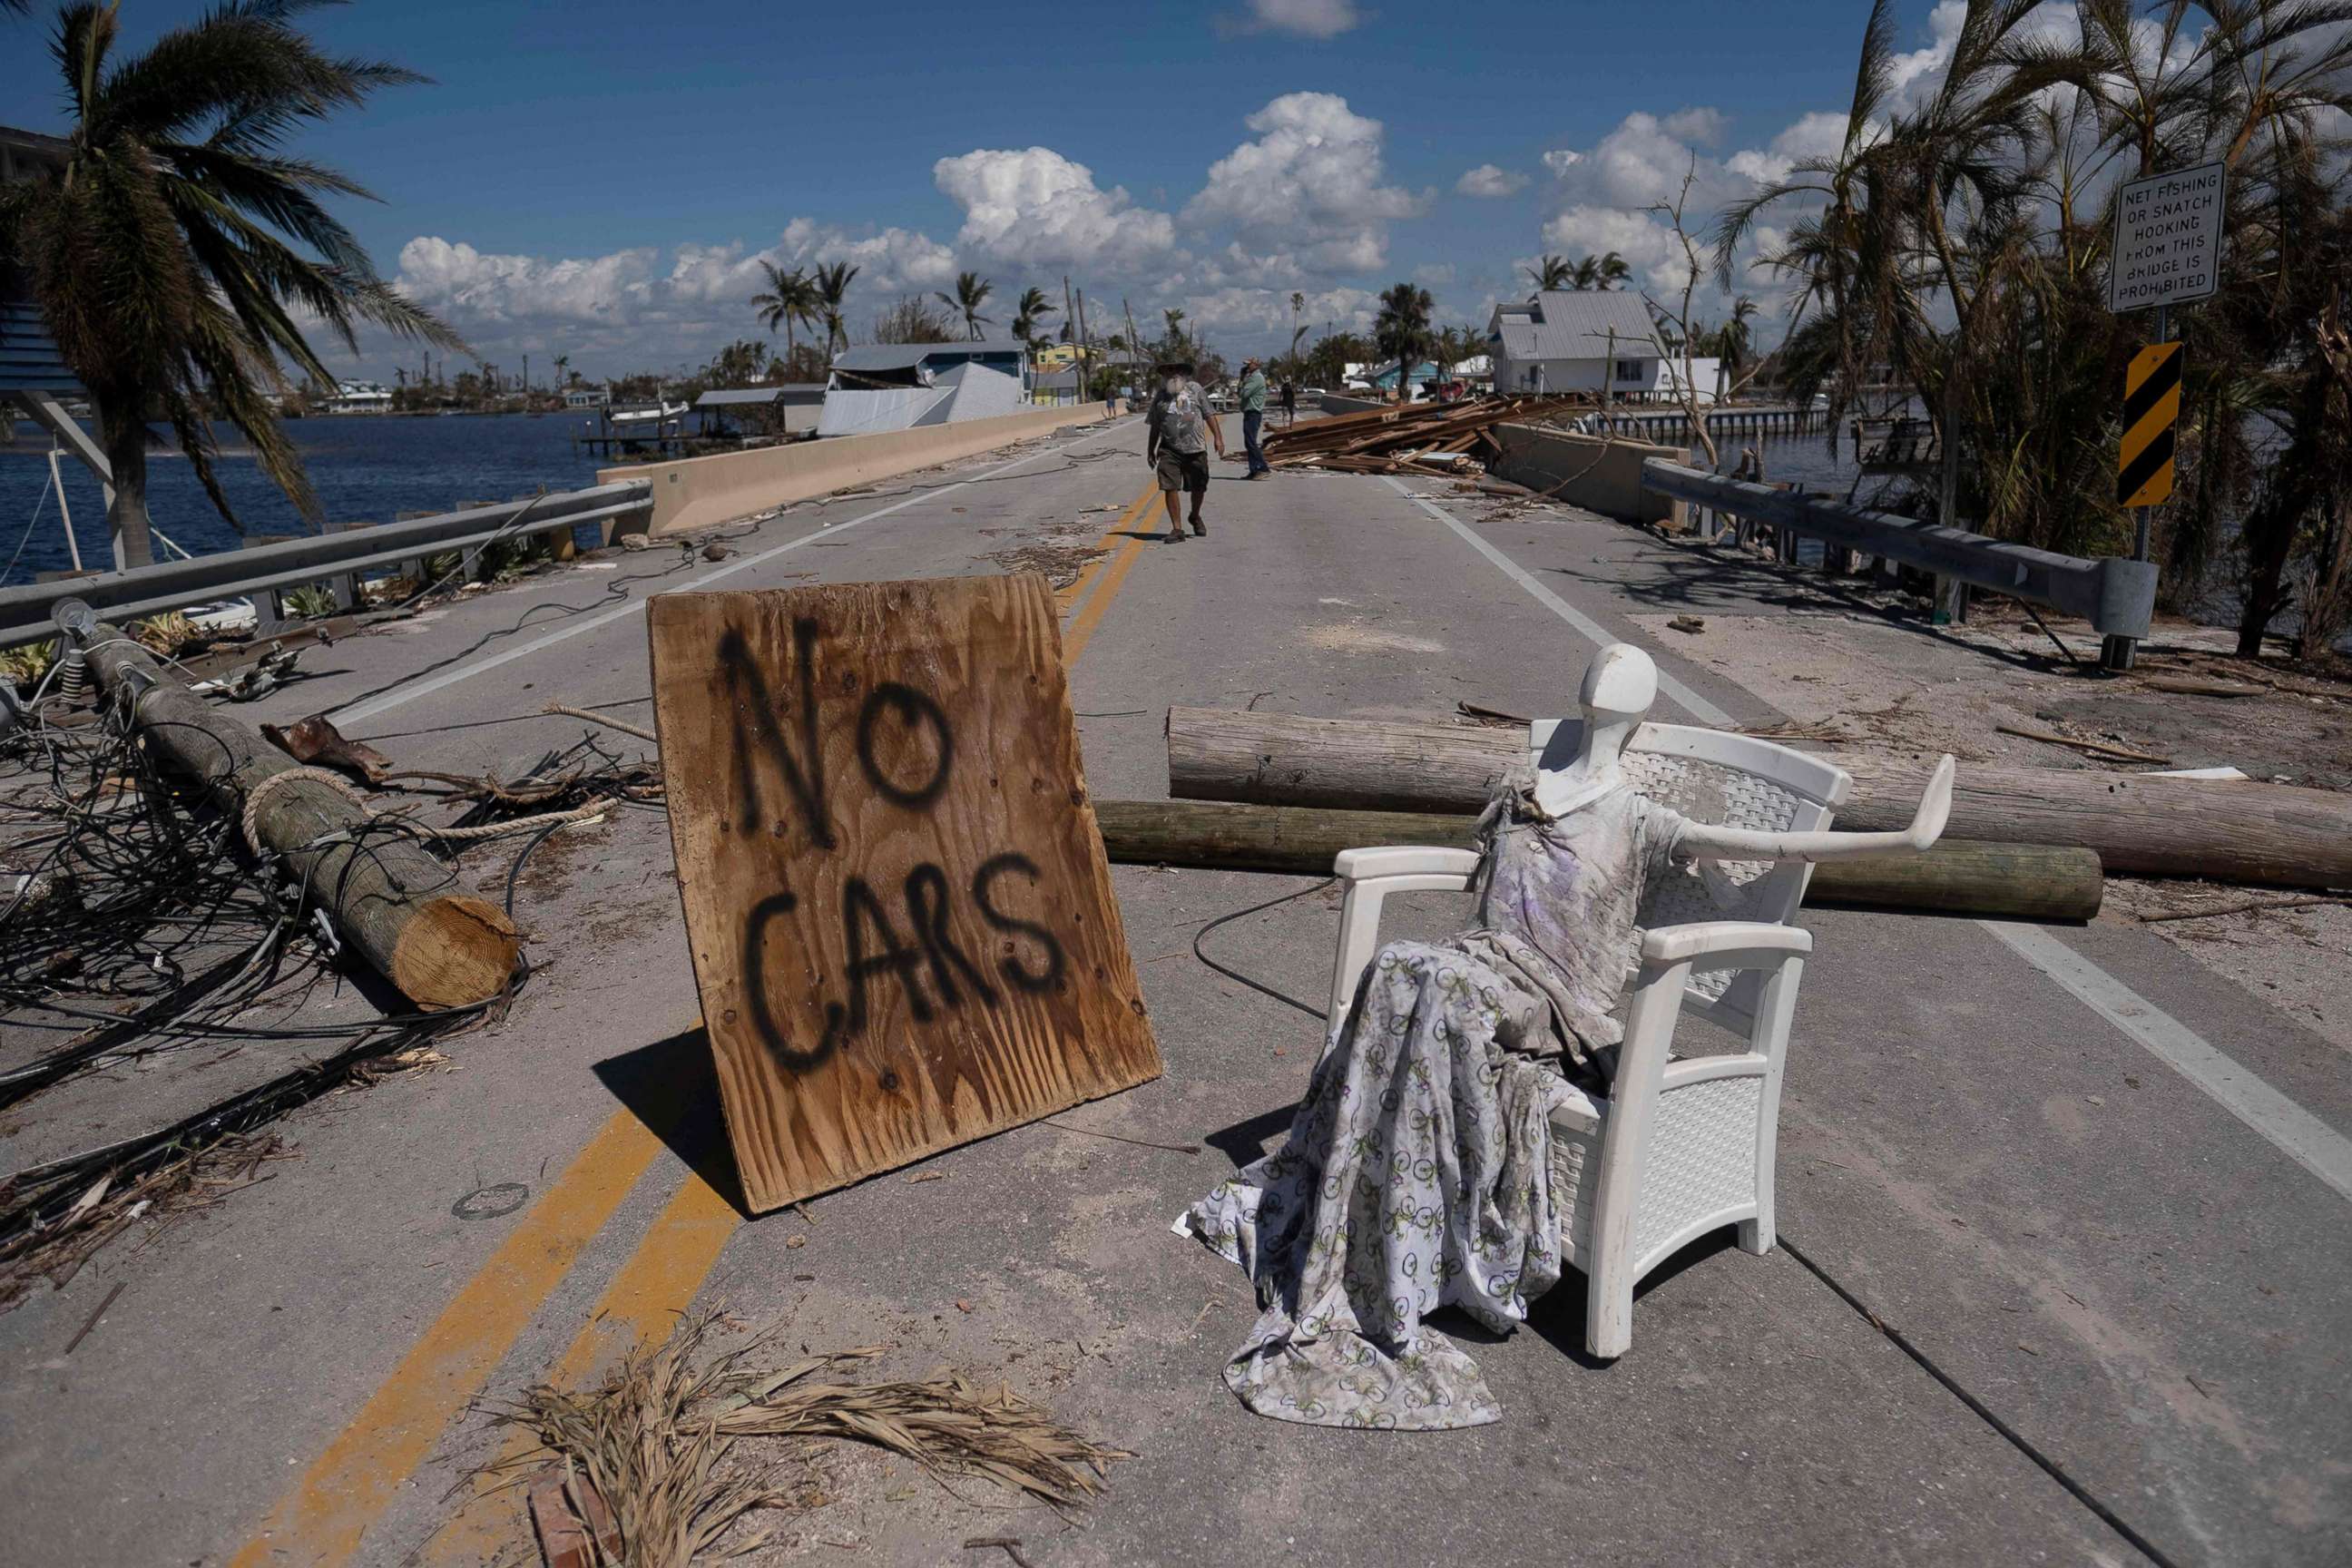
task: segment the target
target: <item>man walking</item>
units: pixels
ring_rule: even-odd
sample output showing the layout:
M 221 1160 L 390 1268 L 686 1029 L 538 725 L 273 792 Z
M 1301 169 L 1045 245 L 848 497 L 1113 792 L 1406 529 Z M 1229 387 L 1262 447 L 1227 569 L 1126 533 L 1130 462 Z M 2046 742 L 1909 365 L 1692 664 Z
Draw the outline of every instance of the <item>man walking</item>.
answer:
M 1155 469 L 1170 524 L 1169 542 L 1181 542 L 1185 537 L 1179 500 L 1180 492 L 1190 497 L 1190 524 L 1193 534 L 1206 535 L 1202 509 L 1209 481 L 1208 444 L 1213 442 L 1220 460 L 1226 456 L 1221 429 L 1211 409 L 1206 391 L 1192 378 L 1194 366 L 1187 360 L 1160 365 L 1160 383 L 1147 417 L 1146 462 Z
M 1268 389 L 1268 384 L 1258 358 L 1253 356 L 1244 361 L 1244 374 L 1239 391 L 1244 445 L 1249 466 L 1246 478 L 1253 480 L 1269 477 L 1272 470 L 1263 452 L 1262 435 Z

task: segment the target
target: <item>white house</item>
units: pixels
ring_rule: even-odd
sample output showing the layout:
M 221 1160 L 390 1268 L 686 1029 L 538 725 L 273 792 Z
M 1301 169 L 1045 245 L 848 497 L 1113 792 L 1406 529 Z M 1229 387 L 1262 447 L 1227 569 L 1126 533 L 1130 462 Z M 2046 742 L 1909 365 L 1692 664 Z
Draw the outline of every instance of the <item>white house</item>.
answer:
M 340 414 L 378 414 L 390 412 L 393 402 L 393 392 L 379 383 L 346 380 L 339 382 L 336 395 L 330 404 L 331 411 Z
M 607 388 L 602 385 L 584 383 L 563 389 L 562 395 L 565 406 L 569 409 L 587 410 L 607 406 L 610 400 Z
M 1490 321 L 1489 337 L 1495 387 L 1499 392 L 1520 393 L 1608 392 L 1614 398 L 1643 400 L 1654 395 L 1663 380 L 1650 315 L 1642 299 L 1629 292 L 1600 291 L 1543 291 L 1526 301 L 1497 304 Z

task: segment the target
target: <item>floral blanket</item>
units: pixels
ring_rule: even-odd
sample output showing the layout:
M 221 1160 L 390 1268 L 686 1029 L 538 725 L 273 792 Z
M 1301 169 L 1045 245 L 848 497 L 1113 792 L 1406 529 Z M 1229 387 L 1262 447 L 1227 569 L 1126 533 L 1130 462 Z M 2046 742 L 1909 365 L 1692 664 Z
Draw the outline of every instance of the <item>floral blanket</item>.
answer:
M 1498 970 L 1457 950 L 1398 941 L 1380 952 L 1353 1005 L 1327 1045 L 1284 1148 L 1226 1179 L 1175 1224 L 1242 1268 L 1257 1286 L 1263 1315 L 1223 1375 L 1244 1405 L 1261 1415 L 1313 1425 L 1412 1430 L 1459 1427 L 1497 1421 L 1501 1413 L 1472 1359 L 1423 1320 L 1448 1303 L 1501 1331 L 1525 1318 L 1528 1302 L 1559 1279 L 1559 1230 L 1549 1179 L 1551 1113 L 1569 1093 L 1557 1063 L 1517 1054 L 1497 1038 L 1544 1040 L 1548 1004 Z

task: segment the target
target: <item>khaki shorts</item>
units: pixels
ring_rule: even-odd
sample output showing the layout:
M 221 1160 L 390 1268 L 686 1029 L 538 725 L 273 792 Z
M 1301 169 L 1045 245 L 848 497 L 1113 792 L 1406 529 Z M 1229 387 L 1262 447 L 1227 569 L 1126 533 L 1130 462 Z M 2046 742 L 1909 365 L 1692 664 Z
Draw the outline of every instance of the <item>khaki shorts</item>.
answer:
M 1170 493 L 1182 491 L 1196 495 L 1204 493 L 1209 485 L 1210 468 L 1206 451 L 1186 453 L 1163 447 L 1159 451 L 1156 461 L 1156 473 L 1160 490 Z

